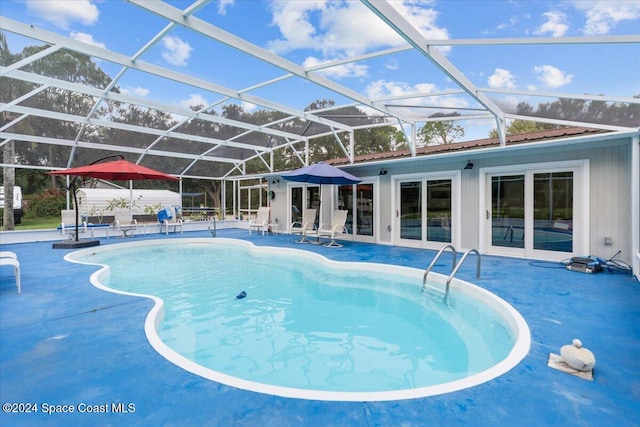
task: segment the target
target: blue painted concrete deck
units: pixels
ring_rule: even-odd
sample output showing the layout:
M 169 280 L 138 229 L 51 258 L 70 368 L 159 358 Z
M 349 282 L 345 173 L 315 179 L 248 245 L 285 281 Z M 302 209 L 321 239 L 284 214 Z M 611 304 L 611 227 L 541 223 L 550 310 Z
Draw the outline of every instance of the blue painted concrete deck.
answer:
M 22 267 L 22 294 L 18 296 L 10 267 L 0 269 L 0 399 L 4 407 L 0 417 L 1 426 L 132 426 L 491 426 L 637 426 L 640 419 L 640 285 L 634 277 L 616 274 L 580 274 L 546 264 L 534 265 L 525 260 L 483 256 L 481 279 L 475 280 L 475 260 L 466 263 L 458 276 L 488 289 L 512 304 L 526 318 L 532 333 L 532 345 L 529 355 L 515 368 L 499 378 L 472 388 L 440 396 L 391 402 L 329 402 L 275 397 L 241 390 L 200 378 L 170 363 L 153 350 L 142 331 L 145 317 L 152 304 L 150 300 L 113 294 L 93 288 L 88 279 L 95 268 L 63 261 L 66 250 L 52 249 L 51 242 L 2 245 L 1 249 L 18 253 Z M 241 230 L 222 230 L 218 236 L 247 239 L 259 245 L 287 246 L 316 251 L 335 260 L 378 262 L 425 268 L 435 254 L 431 251 L 347 242 L 343 249 L 294 244 L 292 235 L 266 236 Z M 577 337 L 596 355 L 595 381 L 588 381 L 546 367 L 548 353 L 559 353 L 559 348 Z M 6 403 L 38 404 L 38 413 L 5 413 Z M 43 414 L 47 404 L 56 409 L 71 408 L 74 413 Z M 207 237 L 208 233 L 192 232 L 179 237 Z M 444 262 L 434 270 L 446 273 L 450 263 Z M 102 245 L 120 243 L 122 239 L 102 240 Z M 79 412 L 88 408 L 110 412 Z

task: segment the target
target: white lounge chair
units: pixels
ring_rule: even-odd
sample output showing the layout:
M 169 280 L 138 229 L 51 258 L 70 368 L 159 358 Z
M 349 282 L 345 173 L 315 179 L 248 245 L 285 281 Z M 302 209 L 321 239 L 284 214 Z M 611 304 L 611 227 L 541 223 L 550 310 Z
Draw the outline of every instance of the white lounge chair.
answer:
M 14 272 L 17 289 L 19 294 L 21 293 L 20 265 L 17 258 L 9 257 L 0 257 L 0 266 L 11 266 L 14 268 Z
M 17 254 L 11 251 L 0 251 L 0 258 L 12 258 L 16 259 L 18 258 Z
M 257 212 L 255 219 L 252 219 L 249 224 L 249 234 L 251 234 L 252 230 L 261 231 L 263 235 L 264 235 L 268 228 L 269 223 L 270 207 L 260 207 Z
M 70 240 L 75 237 L 76 229 L 76 210 L 61 210 L 61 224 L 60 226 L 61 234 L 66 234 Z M 78 233 L 82 232 L 86 233 L 88 230 L 86 222 L 82 221 L 78 224 Z
M 331 247 L 342 247 L 343 245 L 336 242 L 336 236 L 342 234 L 347 234 L 348 232 L 345 226 L 346 221 L 348 212 L 347 210 L 335 210 L 333 213 L 332 220 L 331 224 L 321 224 L 317 231 L 318 237 L 328 237 L 331 239 L 329 243 L 325 243 L 324 246 Z
M 164 208 L 157 213 L 157 217 L 160 224 L 160 234 L 164 226 L 165 228 L 165 234 L 168 235 L 170 227 L 174 227 L 174 231 L 176 234 L 179 227 L 180 233 L 183 234 L 183 223 L 182 219 L 178 219 L 173 216 L 169 208 Z
M 301 221 L 294 221 L 291 225 L 290 230 L 290 234 L 301 234 L 301 239 L 295 242 L 299 243 L 308 242 L 306 238 L 307 235 L 314 235 L 316 228 L 315 221 L 317 209 L 310 209 L 312 208 L 304 210 L 303 216 Z
M 130 234 L 137 229 L 137 221 L 131 217 L 131 213 L 129 209 L 114 209 L 114 228 L 118 231 L 122 232 L 122 237 L 130 236 L 129 232 Z

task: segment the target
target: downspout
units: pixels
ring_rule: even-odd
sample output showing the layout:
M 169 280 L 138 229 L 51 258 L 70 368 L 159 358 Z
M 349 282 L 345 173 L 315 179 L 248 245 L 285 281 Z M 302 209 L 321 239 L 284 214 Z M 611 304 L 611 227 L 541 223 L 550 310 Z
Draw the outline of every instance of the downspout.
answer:
M 411 140 L 409 146 L 412 158 L 417 156 L 417 127 L 416 123 L 412 123 L 414 124 L 411 124 Z
M 220 220 L 224 222 L 226 219 L 226 214 L 227 210 L 226 203 L 226 194 L 227 180 L 223 178 L 220 182 L 221 189 L 220 214 Z
M 354 131 L 350 131 L 349 134 L 349 140 L 350 146 L 349 150 L 350 154 L 349 153 L 350 164 L 353 164 L 355 159 L 355 140 Z
M 632 266 L 633 272 L 640 281 L 640 132 L 631 137 L 631 225 L 631 232 Z

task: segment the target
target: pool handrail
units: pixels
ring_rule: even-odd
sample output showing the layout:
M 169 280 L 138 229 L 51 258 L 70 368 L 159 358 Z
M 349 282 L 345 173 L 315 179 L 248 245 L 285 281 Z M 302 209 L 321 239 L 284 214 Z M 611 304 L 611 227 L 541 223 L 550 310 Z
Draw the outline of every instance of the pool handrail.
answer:
M 423 278 L 423 283 L 421 293 L 423 293 L 426 287 L 427 277 L 429 273 L 432 269 L 444 251 L 448 249 L 451 249 L 453 255 L 452 264 L 452 271 L 455 269 L 456 265 L 457 252 L 455 247 L 451 243 L 441 248 L 425 271 Z
M 477 259 L 476 278 L 480 279 L 481 257 L 479 251 L 476 249 L 468 249 L 463 255 L 459 262 L 454 268 L 447 280 L 446 285 L 444 300 L 443 300 L 445 304 L 448 304 L 448 299 L 450 291 L 450 284 L 453 278 L 468 255 L 473 252 L 477 255 Z

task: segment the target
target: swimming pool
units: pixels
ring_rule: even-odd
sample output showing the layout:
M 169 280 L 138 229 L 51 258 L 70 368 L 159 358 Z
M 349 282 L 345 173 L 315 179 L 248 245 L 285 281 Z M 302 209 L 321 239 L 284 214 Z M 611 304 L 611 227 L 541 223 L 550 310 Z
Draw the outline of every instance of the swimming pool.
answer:
M 204 377 L 240 388 L 283 396 L 327 400 L 390 400 L 425 396 L 452 391 L 488 381 L 515 366 L 528 352 L 530 337 L 526 323 L 508 304 L 476 286 L 459 281 L 452 283 L 452 307 L 445 306 L 439 293 L 419 295 L 423 271 L 377 264 L 333 262 L 306 251 L 268 247 L 258 248 L 247 242 L 230 239 L 175 239 L 177 240 L 127 243 L 83 250 L 70 255 L 70 260 L 111 265 L 92 275 L 92 284 L 110 291 L 151 297 L 157 303 L 148 315 L 145 330 L 153 347 L 173 363 Z M 234 298 L 241 291 L 246 291 L 247 298 Z

